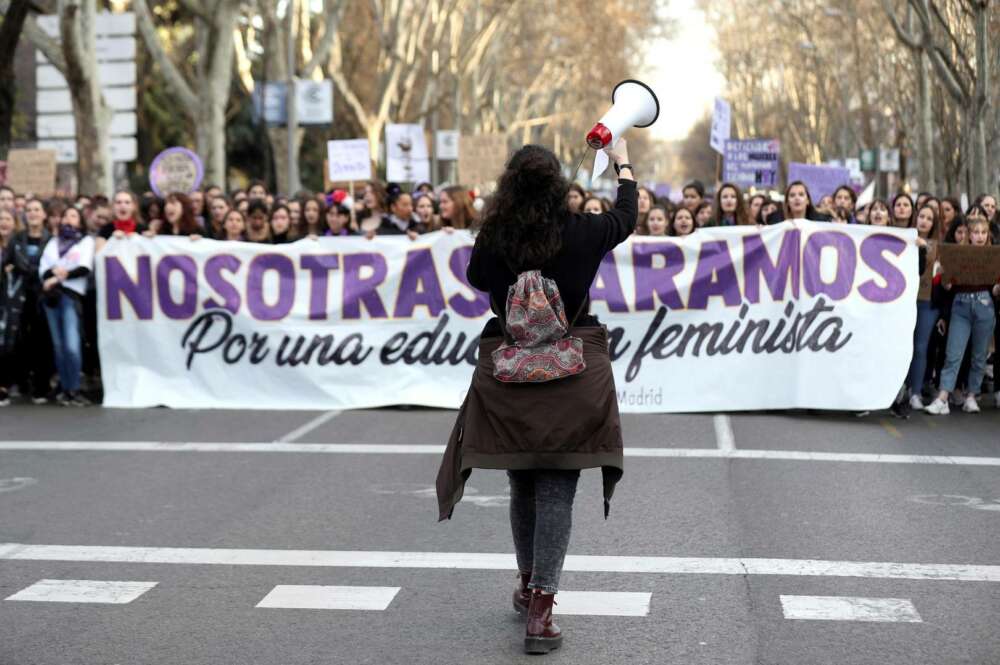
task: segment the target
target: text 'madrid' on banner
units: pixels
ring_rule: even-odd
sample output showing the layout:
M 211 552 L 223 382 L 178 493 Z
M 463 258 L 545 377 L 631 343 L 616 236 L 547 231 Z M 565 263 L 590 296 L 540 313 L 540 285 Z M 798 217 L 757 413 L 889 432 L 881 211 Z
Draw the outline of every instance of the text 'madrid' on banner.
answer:
M 418 238 L 327 238 L 277 246 L 171 238 L 112 239 L 97 260 L 100 322 L 99 339 L 107 407 L 344 409 L 406 404 L 458 408 L 476 364 L 478 337 L 490 315 L 488 297 L 470 287 L 464 276 L 474 240 L 467 232 L 438 233 Z M 915 231 L 799 221 L 767 227 L 707 228 L 685 238 L 634 237 L 606 256 L 591 290 L 592 310 L 608 328 L 619 403 L 623 412 L 681 412 L 799 408 L 858 410 L 888 407 L 896 394 L 910 363 L 918 284 Z

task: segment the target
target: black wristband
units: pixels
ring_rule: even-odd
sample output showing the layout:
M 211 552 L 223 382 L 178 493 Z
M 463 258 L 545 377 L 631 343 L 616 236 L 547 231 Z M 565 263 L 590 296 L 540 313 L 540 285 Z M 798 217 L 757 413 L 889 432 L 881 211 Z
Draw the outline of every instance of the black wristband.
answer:
M 616 174 L 620 174 L 621 170 L 626 169 L 630 170 L 634 172 L 633 166 L 629 163 L 619 165 L 619 164 L 615 163 L 614 166 Z

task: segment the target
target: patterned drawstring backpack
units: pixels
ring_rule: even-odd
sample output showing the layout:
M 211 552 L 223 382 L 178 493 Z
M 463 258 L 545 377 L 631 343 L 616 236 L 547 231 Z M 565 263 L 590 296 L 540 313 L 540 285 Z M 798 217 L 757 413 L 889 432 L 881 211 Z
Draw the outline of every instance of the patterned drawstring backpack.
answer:
M 583 341 L 579 338 L 568 336 L 568 332 L 586 305 L 586 297 L 571 322 L 567 323 L 565 309 L 556 282 L 541 275 L 540 269 L 517 273 L 517 281 L 509 287 L 506 311 L 506 322 L 501 320 L 505 340 L 492 354 L 495 378 L 501 382 L 518 383 L 542 383 L 581 373 L 587 368 L 583 354 Z

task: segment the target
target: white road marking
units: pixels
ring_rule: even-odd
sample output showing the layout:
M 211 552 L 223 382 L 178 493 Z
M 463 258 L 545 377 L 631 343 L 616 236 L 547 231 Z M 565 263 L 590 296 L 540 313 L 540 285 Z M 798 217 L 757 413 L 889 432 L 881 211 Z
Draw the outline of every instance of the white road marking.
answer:
M 37 479 L 28 477 L 16 477 L 14 478 L 0 479 L 0 492 L 16 491 L 37 483 Z
M 332 586 L 298 585 L 278 585 L 255 606 L 261 608 L 354 610 L 381 611 L 387 609 L 401 587 Z
M 785 619 L 808 620 L 859 621 L 868 622 L 898 622 L 921 623 L 922 619 L 909 599 L 823 596 L 807 596 L 781 595 L 780 599 Z
M 288 433 L 274 442 L 276 443 L 288 443 L 296 441 L 339 415 L 342 412 L 335 410 L 331 410 L 311 420 L 300 427 Z
M 733 451 L 735 447 L 734 437 L 731 420 L 727 414 L 717 414 L 713 416 L 713 422 L 718 450 L 728 452 Z
M 648 616 L 650 609 L 651 593 L 618 592 L 559 591 L 556 597 L 556 606 L 553 614 L 562 615 L 615 616 Z
M 0 542 L 0 560 L 66 561 L 83 562 L 277 566 L 492 570 L 516 570 L 516 563 L 513 554 L 499 553 L 357 551 L 273 549 L 245 549 L 38 545 Z M 839 561 L 795 559 L 662 557 L 568 555 L 565 560 L 564 571 L 654 574 L 771 575 L 989 582 L 1000 582 L 1000 565 L 943 564 Z
M 121 442 L 93 441 L 0 441 L 0 451 L 93 451 L 116 452 L 196 452 L 271 453 L 441 455 L 444 451 L 445 445 L 414 444 L 338 443 L 315 444 L 307 443 L 254 443 L 125 441 Z M 743 459 L 752 460 L 932 465 L 1000 467 L 1000 457 L 847 453 L 739 449 L 726 451 L 715 448 L 663 448 L 625 447 L 623 456 L 633 458 Z
M 131 602 L 155 586 L 158 582 L 119 581 L 78 580 L 44 579 L 4 599 L 10 601 L 33 601 L 56 602 L 122 604 Z

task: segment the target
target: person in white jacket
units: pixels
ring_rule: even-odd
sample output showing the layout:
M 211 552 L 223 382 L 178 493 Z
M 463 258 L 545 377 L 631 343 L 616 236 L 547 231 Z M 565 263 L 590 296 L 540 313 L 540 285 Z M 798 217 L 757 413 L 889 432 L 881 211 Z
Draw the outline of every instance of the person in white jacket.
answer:
M 86 292 L 88 276 L 93 268 L 95 243 L 93 238 L 83 234 L 81 215 L 75 207 L 69 207 L 62 214 L 57 236 L 51 238 L 45 247 L 38 267 L 43 286 L 42 298 L 53 344 L 54 358 L 59 377 L 60 391 L 57 400 L 63 405 L 86 406 L 90 402 L 79 393 L 82 356 L 82 299 Z

